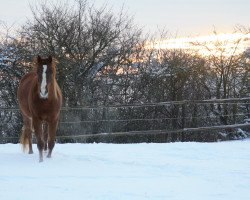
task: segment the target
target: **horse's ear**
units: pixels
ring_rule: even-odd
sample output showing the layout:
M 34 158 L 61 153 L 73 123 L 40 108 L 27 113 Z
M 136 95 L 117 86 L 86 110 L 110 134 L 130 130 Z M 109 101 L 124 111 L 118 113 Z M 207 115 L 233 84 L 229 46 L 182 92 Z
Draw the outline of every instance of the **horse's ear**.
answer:
M 40 55 L 38 55 L 37 58 L 37 63 L 41 63 L 42 59 Z
M 56 58 L 53 58 L 53 62 L 56 66 L 59 62 Z
M 52 63 L 53 59 L 51 55 L 49 55 L 48 60 L 49 63 Z

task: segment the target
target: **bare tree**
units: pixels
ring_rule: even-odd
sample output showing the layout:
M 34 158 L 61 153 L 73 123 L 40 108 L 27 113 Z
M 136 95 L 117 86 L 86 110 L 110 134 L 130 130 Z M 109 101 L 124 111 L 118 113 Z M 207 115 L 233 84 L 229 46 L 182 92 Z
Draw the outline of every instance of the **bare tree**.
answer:
M 116 14 L 105 5 L 98 9 L 93 5 L 89 5 L 89 1 L 77 1 L 77 4 L 72 7 L 67 4 L 58 4 L 54 5 L 40 4 L 32 9 L 33 15 L 33 19 L 26 24 L 21 31 L 22 45 L 29 54 L 51 54 L 57 57 L 59 63 L 58 68 L 58 75 L 59 83 L 63 90 L 66 98 L 66 103 L 74 105 L 82 105 L 92 101 L 91 92 L 91 85 L 98 72 L 110 68 L 116 71 L 128 56 L 133 53 L 133 47 L 140 42 L 141 30 L 136 27 L 133 22 L 133 18 L 129 16 L 123 9 Z
M 204 57 L 208 65 L 209 76 L 209 81 L 207 85 L 207 92 L 212 96 L 209 98 L 224 99 L 246 97 L 246 91 L 247 77 L 249 77 L 249 60 L 244 52 L 240 52 L 240 46 L 245 40 L 244 36 L 234 41 L 227 41 L 229 40 L 221 41 L 219 40 L 215 42 L 207 44 L 207 42 L 194 44 L 203 47 L 208 53 L 208 55 Z M 231 109 L 228 104 L 218 104 L 216 108 L 212 105 L 213 114 L 220 116 L 220 120 L 222 124 L 229 124 L 229 115 Z

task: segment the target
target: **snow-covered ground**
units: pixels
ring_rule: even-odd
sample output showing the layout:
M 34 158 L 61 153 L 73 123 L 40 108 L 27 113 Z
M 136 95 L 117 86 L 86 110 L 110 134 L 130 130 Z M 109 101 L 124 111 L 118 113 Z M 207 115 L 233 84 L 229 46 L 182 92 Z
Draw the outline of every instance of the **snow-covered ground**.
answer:
M 53 154 L 51 159 L 45 159 L 43 163 L 38 163 L 38 153 L 34 144 L 35 153 L 33 155 L 23 154 L 19 145 L 10 144 L 0 145 L 0 200 L 90 200 L 94 199 L 107 200 L 117 200 L 121 199 L 128 200 L 153 199 L 180 200 L 250 200 L 250 140 L 241 141 L 213 143 L 178 143 L 156 144 L 65 144 L 56 144 Z

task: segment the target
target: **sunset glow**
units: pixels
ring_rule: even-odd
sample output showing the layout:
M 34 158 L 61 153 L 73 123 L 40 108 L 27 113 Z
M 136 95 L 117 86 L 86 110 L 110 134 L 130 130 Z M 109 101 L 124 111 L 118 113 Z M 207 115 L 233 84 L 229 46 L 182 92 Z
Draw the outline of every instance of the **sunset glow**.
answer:
M 227 34 L 223 33 L 223 34 L 212 35 L 192 37 L 188 38 L 179 38 L 171 39 L 159 40 L 152 42 L 150 42 L 147 46 L 147 48 L 166 49 L 180 49 L 194 51 L 199 53 L 200 54 L 205 55 L 209 55 L 213 54 L 217 55 L 222 53 L 223 51 L 223 55 L 230 55 L 233 53 L 238 54 L 243 52 L 246 48 L 250 47 L 250 34 L 237 33 Z

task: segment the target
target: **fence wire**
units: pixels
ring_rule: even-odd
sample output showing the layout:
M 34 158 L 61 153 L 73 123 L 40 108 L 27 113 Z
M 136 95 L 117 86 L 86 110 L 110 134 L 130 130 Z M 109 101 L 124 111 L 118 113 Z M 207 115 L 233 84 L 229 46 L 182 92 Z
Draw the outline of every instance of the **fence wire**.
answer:
M 243 124 L 250 116 L 250 98 L 242 98 L 238 99 L 220 99 L 189 101 L 178 101 L 151 103 L 123 105 L 93 106 L 87 107 L 63 107 L 61 113 L 59 128 L 57 133 L 58 137 L 71 137 L 83 135 L 106 133 L 118 133 L 140 131 L 158 131 L 163 130 L 168 131 L 183 130 L 188 128 L 207 127 L 222 125 Z M 22 127 L 22 119 L 18 108 L 0 108 L 0 140 L 2 139 L 9 140 L 18 138 Z

